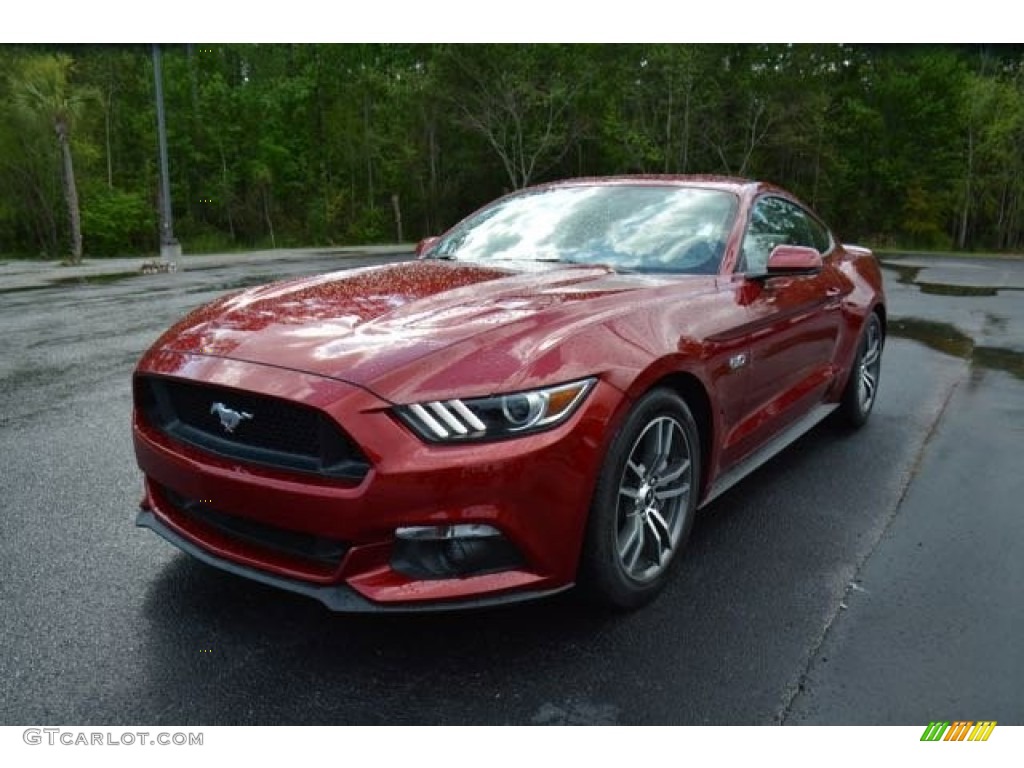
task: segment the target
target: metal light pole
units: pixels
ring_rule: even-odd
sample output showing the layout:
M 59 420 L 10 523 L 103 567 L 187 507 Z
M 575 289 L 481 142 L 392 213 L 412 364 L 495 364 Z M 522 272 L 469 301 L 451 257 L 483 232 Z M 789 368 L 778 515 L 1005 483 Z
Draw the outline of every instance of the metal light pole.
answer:
M 161 60 L 160 44 L 153 44 L 153 60 L 156 102 L 161 185 L 160 204 L 160 254 L 163 261 L 181 257 L 181 246 L 174 237 L 169 175 Z

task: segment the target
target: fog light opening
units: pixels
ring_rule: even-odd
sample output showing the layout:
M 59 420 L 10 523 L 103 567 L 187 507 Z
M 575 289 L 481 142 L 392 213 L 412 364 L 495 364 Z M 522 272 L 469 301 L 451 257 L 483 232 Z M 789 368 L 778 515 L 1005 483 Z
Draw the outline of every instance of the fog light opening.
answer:
M 396 529 L 391 567 L 396 571 L 417 579 L 435 579 L 468 576 L 507 570 L 521 566 L 523 561 L 517 549 L 492 525 L 476 523 L 436 526 L 410 526 Z

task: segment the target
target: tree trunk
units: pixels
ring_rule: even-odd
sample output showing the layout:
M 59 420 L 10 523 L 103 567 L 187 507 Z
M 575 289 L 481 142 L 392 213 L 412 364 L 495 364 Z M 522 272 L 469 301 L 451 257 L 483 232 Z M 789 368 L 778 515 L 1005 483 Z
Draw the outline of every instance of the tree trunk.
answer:
M 969 124 L 968 129 L 967 163 L 963 204 L 961 214 L 957 241 L 959 249 L 963 250 L 966 247 L 972 192 L 974 149 L 974 139 L 973 126 Z
M 399 195 L 395 193 L 391 195 L 391 199 L 395 218 L 397 238 L 396 242 L 400 243 L 403 242 L 403 237 L 402 220 Z
M 432 114 L 428 122 L 427 135 L 429 166 L 429 176 L 427 209 L 427 234 L 433 233 L 438 225 L 437 219 L 439 187 L 439 146 L 436 133 L 436 123 Z
M 811 198 L 811 206 L 816 207 L 818 203 L 818 196 L 821 166 L 821 158 L 825 127 L 827 117 L 822 117 L 817 128 L 819 128 L 815 150 L 815 158 L 813 180 Z
M 1000 193 L 1000 199 L 996 224 L 997 248 L 1001 249 L 1005 247 L 1005 243 L 1008 241 L 1007 230 L 1004 224 L 1006 218 L 1007 208 L 1008 181 L 1004 181 Z
M 107 179 L 108 189 L 113 189 L 113 182 L 111 138 L 111 116 L 113 92 L 113 86 L 111 85 L 108 90 L 107 98 L 105 104 L 105 137 L 106 155 Z
M 692 76 L 688 75 L 685 93 L 683 114 L 682 161 L 679 173 L 688 173 L 689 169 L 690 120 L 691 102 L 691 98 L 693 87 L 693 83 Z
M 674 91 L 672 79 L 670 74 L 667 98 L 667 109 L 665 123 L 665 134 L 663 156 L 663 173 L 668 174 L 670 169 L 670 159 L 673 155 L 672 148 L 672 127 L 674 116 L 673 111 Z
M 218 143 L 218 148 L 222 166 L 221 193 L 230 234 L 231 242 L 235 242 L 236 236 L 232 214 L 232 208 L 233 190 L 229 182 L 228 172 L 224 148 L 222 143 Z
M 82 239 L 80 210 L 67 125 L 65 121 L 58 119 L 54 125 L 60 146 L 62 159 L 64 193 L 69 215 L 71 242 L 70 264 L 79 264 L 82 259 Z
M 276 240 L 270 209 L 270 197 L 271 195 L 269 182 L 264 188 L 263 193 L 263 204 L 265 220 L 268 227 L 268 231 L 271 239 L 272 248 L 276 249 Z
M 364 126 L 364 147 L 366 162 L 367 186 L 367 194 L 368 206 L 371 211 L 375 209 L 374 171 L 373 170 L 373 155 L 371 145 L 371 125 L 370 110 L 371 108 L 369 96 L 367 94 L 364 98 L 363 110 Z

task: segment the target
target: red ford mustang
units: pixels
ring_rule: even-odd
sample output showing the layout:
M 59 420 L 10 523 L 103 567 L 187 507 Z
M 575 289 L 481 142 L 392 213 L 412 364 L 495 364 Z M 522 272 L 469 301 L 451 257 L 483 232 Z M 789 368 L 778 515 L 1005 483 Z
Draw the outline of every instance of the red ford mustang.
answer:
M 769 184 L 713 177 L 631 177 L 554 183 L 508 195 L 468 217 L 439 238 L 421 242 L 419 260 L 283 282 L 233 293 L 191 313 L 161 337 L 140 361 L 134 376 L 133 441 L 146 486 L 137 522 L 210 565 L 319 599 L 331 609 L 347 611 L 442 609 L 508 602 L 555 593 L 578 583 L 603 602 L 623 609 L 639 606 L 657 594 L 684 545 L 696 511 L 834 411 L 850 425 L 863 425 L 875 402 L 886 320 L 881 273 L 870 251 L 840 244 L 825 225 L 793 196 Z

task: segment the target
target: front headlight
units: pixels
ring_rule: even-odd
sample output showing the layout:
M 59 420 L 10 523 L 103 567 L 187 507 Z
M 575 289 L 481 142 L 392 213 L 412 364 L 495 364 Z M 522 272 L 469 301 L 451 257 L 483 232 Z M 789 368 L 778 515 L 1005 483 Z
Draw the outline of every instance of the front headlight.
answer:
M 455 399 L 420 403 L 394 408 L 399 417 L 422 438 L 431 442 L 452 442 L 500 439 L 529 434 L 551 428 L 564 421 L 573 413 L 594 385 L 596 379 L 588 378 L 583 380 L 540 389 L 472 399 Z

